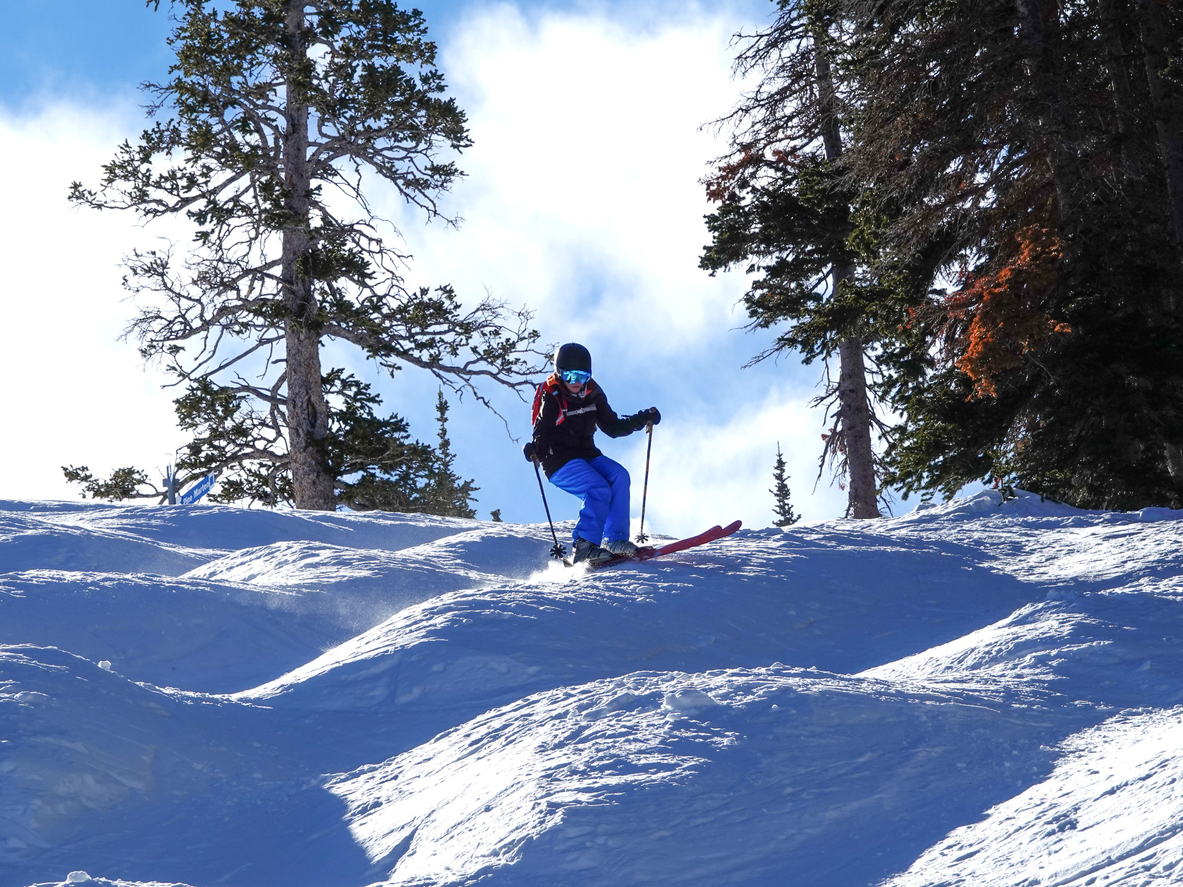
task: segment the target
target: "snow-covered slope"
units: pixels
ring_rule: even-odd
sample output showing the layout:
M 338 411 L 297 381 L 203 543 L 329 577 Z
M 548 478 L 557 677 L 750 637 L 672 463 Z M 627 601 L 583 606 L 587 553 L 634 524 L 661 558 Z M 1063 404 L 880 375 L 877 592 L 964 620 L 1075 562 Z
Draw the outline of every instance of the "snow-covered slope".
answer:
M 1140 885 L 1183 880 L 1183 652 L 1183 512 L 1082 513 L 1026 495 L 1006 503 L 986 493 L 895 519 L 745 531 L 709 547 L 588 575 L 547 564 L 548 528 L 399 515 L 308 514 L 213 508 L 138 508 L 27 502 L 0 503 L 0 887 L 58 883 L 344 887 L 371 885 L 819 885 Z

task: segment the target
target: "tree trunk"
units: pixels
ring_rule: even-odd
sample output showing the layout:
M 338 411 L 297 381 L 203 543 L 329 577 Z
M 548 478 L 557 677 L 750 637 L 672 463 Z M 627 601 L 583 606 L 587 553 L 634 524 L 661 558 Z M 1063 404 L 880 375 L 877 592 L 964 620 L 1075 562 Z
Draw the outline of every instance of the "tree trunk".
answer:
M 327 468 L 322 445 L 328 430 L 328 412 L 323 393 L 319 348 L 320 335 L 316 300 L 307 266 L 311 250 L 310 221 L 310 196 L 311 166 L 308 155 L 308 112 L 296 69 L 308 54 L 302 33 L 304 22 L 304 0 L 287 0 L 286 31 L 291 64 L 286 74 L 286 127 L 283 155 L 288 220 L 282 235 L 282 293 L 287 316 L 285 327 L 288 440 L 295 507 L 304 509 L 331 510 L 335 508 L 333 479 Z
M 1126 0 L 1100 0 L 1101 18 L 1098 26 L 1106 49 L 1108 67 L 1113 95 L 1113 102 L 1119 137 L 1123 169 L 1128 180 L 1139 180 L 1144 173 L 1133 143 L 1138 133 L 1138 123 L 1141 109 L 1135 85 L 1131 78 L 1131 43 L 1135 42 L 1129 28 L 1129 7 Z
M 1166 168 L 1172 216 L 1177 243 L 1183 248 L 1183 98 L 1178 87 L 1161 76 L 1168 66 L 1167 46 L 1172 34 L 1165 4 L 1159 0 L 1138 0 L 1139 24 L 1160 151 Z
M 1072 244 L 1080 222 L 1077 205 L 1080 177 L 1080 165 L 1070 123 L 1066 118 L 1064 102 L 1066 87 L 1059 51 L 1059 6 L 1052 0 L 1015 0 L 1021 23 L 1021 35 L 1026 44 L 1030 76 L 1034 93 L 1046 107 L 1044 114 L 1037 118 L 1035 135 L 1044 145 L 1059 203 L 1060 233 L 1065 243 Z
M 840 427 L 847 460 L 849 486 L 848 515 L 856 519 L 880 518 L 872 442 L 870 409 L 867 395 L 863 346 L 861 340 L 855 337 L 847 337 L 839 343 L 839 370 L 838 395 Z M 834 269 L 834 283 L 835 289 L 852 274 L 852 269 L 847 267 Z
M 862 339 L 852 336 L 839 341 L 839 380 L 838 385 L 839 425 L 842 447 L 845 453 L 848 477 L 848 515 L 856 519 L 880 518 L 872 443 L 870 406 L 868 402 Z M 821 25 L 815 23 L 813 29 L 816 71 L 823 144 L 827 160 L 833 161 L 839 158 L 843 151 L 834 84 L 826 46 L 827 37 Z M 832 269 L 833 295 L 837 297 L 842 283 L 854 277 L 854 269 L 845 263 L 835 263 Z

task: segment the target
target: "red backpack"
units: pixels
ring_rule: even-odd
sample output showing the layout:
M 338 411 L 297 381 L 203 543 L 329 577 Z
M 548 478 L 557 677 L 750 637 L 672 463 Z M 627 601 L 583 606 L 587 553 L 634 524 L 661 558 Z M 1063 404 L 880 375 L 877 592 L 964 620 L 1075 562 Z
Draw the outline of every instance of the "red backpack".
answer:
M 566 402 L 561 389 L 557 373 L 552 373 L 537 389 L 532 408 L 532 426 L 536 424 L 542 408 L 542 401 L 545 393 L 557 393 L 560 400 L 560 413 L 556 425 L 560 424 L 565 420 Z

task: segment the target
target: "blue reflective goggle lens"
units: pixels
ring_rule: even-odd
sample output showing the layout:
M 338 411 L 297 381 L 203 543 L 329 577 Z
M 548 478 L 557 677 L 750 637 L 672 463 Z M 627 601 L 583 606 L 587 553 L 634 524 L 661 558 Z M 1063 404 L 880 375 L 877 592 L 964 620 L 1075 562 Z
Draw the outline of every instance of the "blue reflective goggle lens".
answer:
M 576 370 L 561 370 L 560 375 L 561 379 L 571 385 L 582 385 L 587 383 L 590 379 L 592 374 L 588 371 Z

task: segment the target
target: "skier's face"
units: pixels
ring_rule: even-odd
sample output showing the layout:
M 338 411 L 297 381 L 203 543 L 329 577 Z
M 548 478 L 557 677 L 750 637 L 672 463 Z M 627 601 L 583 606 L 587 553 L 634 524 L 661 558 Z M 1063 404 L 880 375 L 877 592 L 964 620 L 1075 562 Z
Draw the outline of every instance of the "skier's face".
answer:
M 563 384 L 569 394 L 573 396 L 581 396 L 585 388 L 585 383 L 581 382 L 573 383 L 563 380 Z

